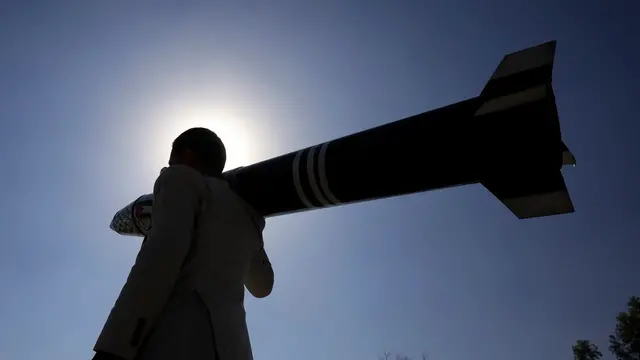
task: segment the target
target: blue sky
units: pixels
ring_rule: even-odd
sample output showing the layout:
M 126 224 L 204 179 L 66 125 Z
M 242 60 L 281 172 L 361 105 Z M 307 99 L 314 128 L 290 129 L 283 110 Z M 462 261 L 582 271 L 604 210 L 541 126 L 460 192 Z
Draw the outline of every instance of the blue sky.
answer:
M 589 338 L 606 350 L 606 338 L 629 295 L 640 295 L 637 271 L 640 198 L 637 182 L 640 172 L 637 108 L 640 54 L 636 45 L 638 3 L 630 1 L 407 1 L 247 1 L 136 2 L 116 1 L 0 2 L 0 165 L 0 228 L 3 232 L 0 255 L 0 360 L 86 359 L 134 260 L 140 239 L 118 236 L 107 227 L 114 212 L 140 194 L 149 192 L 160 168 L 164 166 L 173 136 L 196 123 L 224 130 L 236 165 L 258 161 L 477 95 L 504 54 L 553 39 L 558 40 L 554 82 L 564 139 L 578 159 L 578 166 L 563 171 L 577 210 L 575 214 L 520 222 L 481 186 L 477 185 L 269 219 L 264 237 L 276 272 L 276 286 L 270 298 L 246 301 L 255 359 L 374 359 L 385 350 L 416 356 L 425 351 L 434 360 L 533 360 L 570 359 L 572 342 Z

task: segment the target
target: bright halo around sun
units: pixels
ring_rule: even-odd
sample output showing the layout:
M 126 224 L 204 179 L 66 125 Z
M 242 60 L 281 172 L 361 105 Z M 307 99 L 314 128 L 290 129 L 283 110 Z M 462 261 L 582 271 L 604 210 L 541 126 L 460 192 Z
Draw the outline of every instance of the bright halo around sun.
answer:
M 252 130 L 247 121 L 221 110 L 199 107 L 190 107 L 181 110 L 172 115 L 170 119 L 166 119 L 161 127 L 161 134 L 157 134 L 159 139 L 168 150 L 165 154 L 165 159 L 168 159 L 171 143 L 176 137 L 189 128 L 198 127 L 202 127 L 207 128 L 215 132 L 221 139 L 225 145 L 227 154 L 226 170 L 248 165 L 255 161 L 252 157 L 255 138 L 251 133 Z

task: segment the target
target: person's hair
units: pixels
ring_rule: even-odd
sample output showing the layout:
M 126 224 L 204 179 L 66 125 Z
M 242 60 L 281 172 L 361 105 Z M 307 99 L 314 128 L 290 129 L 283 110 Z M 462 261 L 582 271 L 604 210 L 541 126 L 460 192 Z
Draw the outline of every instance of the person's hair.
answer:
M 226 150 L 224 145 L 220 138 L 211 130 L 204 128 L 192 128 L 182 133 L 174 140 L 173 145 L 174 151 L 183 151 L 188 148 L 196 156 L 202 167 L 200 170 L 207 173 L 206 175 L 220 175 L 224 168 L 226 161 Z

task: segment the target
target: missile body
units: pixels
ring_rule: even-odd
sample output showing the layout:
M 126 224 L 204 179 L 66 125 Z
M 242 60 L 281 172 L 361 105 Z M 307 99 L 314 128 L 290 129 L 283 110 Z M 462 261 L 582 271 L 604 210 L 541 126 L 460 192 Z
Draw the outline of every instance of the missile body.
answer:
M 562 141 L 558 116 L 551 81 L 556 42 L 552 41 L 505 56 L 479 96 L 450 105 L 244 167 L 228 171 L 223 174 L 238 194 L 266 217 L 474 183 L 482 183 L 520 219 L 574 212 L 573 206 L 560 171 L 562 165 L 575 164 L 575 160 Z M 143 202 L 129 204 L 114 217 L 111 227 L 119 233 L 127 235 L 144 235 L 147 223 L 132 228 L 138 219 L 149 214 L 152 198 L 147 194 Z

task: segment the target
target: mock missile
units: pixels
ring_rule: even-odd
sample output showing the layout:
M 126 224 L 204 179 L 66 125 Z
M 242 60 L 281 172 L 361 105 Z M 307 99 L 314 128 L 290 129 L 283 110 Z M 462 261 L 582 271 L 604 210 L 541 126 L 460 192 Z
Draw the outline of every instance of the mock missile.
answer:
M 229 182 L 233 190 L 265 217 L 270 217 L 457 186 L 480 183 L 492 193 L 518 218 L 525 219 L 575 212 L 561 172 L 563 165 L 575 165 L 575 159 L 562 140 L 552 80 L 556 40 L 505 55 L 479 96 L 370 129 L 302 149 L 251 165 L 227 171 L 223 175 Z M 111 224 L 113 230 L 124 235 L 144 236 L 149 229 L 154 195 L 146 194 L 126 206 L 116 214 Z

